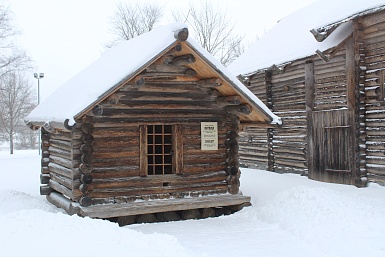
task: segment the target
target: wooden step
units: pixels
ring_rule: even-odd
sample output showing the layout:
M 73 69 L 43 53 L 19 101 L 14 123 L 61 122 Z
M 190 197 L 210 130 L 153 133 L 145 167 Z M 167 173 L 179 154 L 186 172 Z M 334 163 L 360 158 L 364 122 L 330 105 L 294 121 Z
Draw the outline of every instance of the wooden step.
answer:
M 237 205 L 246 203 L 250 203 L 251 198 L 247 196 L 239 195 L 223 194 L 225 195 L 216 195 L 196 197 L 171 199 L 164 199 L 145 201 L 140 201 L 128 203 L 112 204 L 104 204 L 87 207 L 79 207 L 78 215 L 83 216 L 87 216 L 93 218 L 108 218 L 153 213 L 197 209 L 202 208 L 221 207 Z

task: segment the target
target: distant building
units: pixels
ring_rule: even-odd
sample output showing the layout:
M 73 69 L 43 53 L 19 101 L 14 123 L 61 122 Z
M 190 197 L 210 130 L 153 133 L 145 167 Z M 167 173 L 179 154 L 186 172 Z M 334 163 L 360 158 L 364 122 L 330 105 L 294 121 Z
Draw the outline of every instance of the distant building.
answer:
M 294 172 L 308 175 L 310 179 L 363 186 L 369 181 L 385 184 L 385 107 L 384 95 L 385 65 L 385 6 L 383 1 L 375 0 L 339 1 L 323 0 L 312 4 L 280 20 L 277 25 L 234 62 L 228 69 L 240 77 L 251 91 L 263 101 L 273 112 L 281 117 L 283 122 L 282 126 L 267 129 L 256 127 L 249 127 L 241 133 L 240 146 L 240 163 L 245 166 L 262 168 L 277 172 Z

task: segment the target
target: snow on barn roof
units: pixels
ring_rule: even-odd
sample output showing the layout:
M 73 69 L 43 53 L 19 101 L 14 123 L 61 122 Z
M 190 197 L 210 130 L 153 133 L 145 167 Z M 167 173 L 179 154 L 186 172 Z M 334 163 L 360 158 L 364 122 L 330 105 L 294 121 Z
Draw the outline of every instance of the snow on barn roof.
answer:
M 351 20 L 356 17 L 385 9 L 384 0 L 320 0 L 283 18 L 269 31 L 228 67 L 231 72 L 236 75 L 240 74 L 245 75 L 253 73 L 259 70 L 266 69 L 274 65 L 280 65 L 295 60 L 314 55 L 317 50 L 324 51 L 336 46 L 350 35 L 353 29 Z M 323 33 L 338 26 L 324 41 L 318 43 L 310 31 L 314 29 L 318 32 Z
M 187 25 L 182 23 L 175 23 L 154 30 L 132 39 L 124 42 L 108 50 L 97 60 L 60 87 L 26 117 L 24 121 L 28 124 L 36 123 L 43 124 L 47 122 L 57 122 L 62 123 L 67 120 L 71 124 L 75 123 L 74 119 L 85 110 L 96 103 L 108 93 L 116 89 L 120 84 L 134 76 L 139 71 L 145 67 L 150 63 L 166 49 L 176 42 L 174 35 L 175 32 L 187 27 Z M 195 41 L 190 36 L 186 41 L 227 79 L 233 88 L 270 119 L 272 124 L 281 124 L 281 119 L 274 114 L 231 73 L 217 60 Z

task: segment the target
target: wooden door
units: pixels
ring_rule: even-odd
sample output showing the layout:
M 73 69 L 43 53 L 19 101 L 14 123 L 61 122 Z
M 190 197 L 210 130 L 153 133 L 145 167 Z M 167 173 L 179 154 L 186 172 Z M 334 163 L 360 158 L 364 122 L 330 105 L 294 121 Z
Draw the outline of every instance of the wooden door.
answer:
M 351 129 L 347 121 L 347 110 L 333 110 L 331 111 L 316 111 L 312 113 L 314 125 L 313 126 L 313 134 L 314 150 L 309 152 L 312 153 L 313 166 L 312 170 L 309 170 L 309 177 L 316 180 L 328 182 L 352 184 L 352 166 L 354 158 L 353 148 L 351 145 L 352 140 L 351 139 L 352 136 Z

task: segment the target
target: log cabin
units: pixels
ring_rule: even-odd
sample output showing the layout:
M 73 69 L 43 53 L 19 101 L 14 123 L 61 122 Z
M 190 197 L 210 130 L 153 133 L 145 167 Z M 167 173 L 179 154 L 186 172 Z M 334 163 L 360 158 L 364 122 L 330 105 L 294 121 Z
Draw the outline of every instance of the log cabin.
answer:
M 303 174 L 314 180 L 363 186 L 369 181 L 385 185 L 385 100 L 384 96 L 385 58 L 385 6 L 383 1 L 375 0 L 339 1 L 325 0 L 313 3 L 280 20 L 267 34 L 229 66 L 229 70 L 240 78 L 251 91 L 257 96 L 276 114 L 282 118 L 282 126 L 274 128 L 249 127 L 240 134 L 240 161 L 243 166 L 259 168 L 281 173 L 288 172 Z
M 67 82 L 29 114 L 24 120 L 31 129 L 41 129 L 42 152 L 40 193 L 51 203 L 63 209 L 68 213 L 95 218 L 115 219 L 122 225 L 138 222 L 160 221 L 207 217 L 235 211 L 250 203 L 250 197 L 242 195 L 239 189 L 240 179 L 238 148 L 238 133 L 245 126 L 272 126 L 281 122 L 279 117 L 274 114 L 231 73 L 195 41 L 188 36 L 188 29 L 185 24 L 175 23 L 152 31 L 122 43 L 108 50 L 96 61 Z

